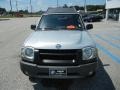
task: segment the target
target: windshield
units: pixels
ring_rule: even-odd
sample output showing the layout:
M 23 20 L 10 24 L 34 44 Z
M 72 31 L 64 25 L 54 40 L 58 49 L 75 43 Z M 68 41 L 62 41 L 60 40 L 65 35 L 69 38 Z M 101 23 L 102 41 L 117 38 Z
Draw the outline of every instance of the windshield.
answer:
M 82 24 L 79 17 L 79 14 L 51 14 L 49 15 L 43 15 L 43 16 L 38 26 L 38 29 L 43 30 L 81 30 L 82 28 Z

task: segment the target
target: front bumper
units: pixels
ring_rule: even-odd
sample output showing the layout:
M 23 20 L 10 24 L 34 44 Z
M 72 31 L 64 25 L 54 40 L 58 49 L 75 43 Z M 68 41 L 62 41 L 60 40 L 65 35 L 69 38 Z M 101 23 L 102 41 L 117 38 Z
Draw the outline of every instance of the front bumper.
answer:
M 88 76 L 89 72 L 95 71 L 97 67 L 97 59 L 96 62 L 86 64 L 75 66 L 42 66 L 30 63 L 23 61 L 20 62 L 20 66 L 23 73 L 28 76 L 32 77 L 41 78 L 55 78 L 60 79 L 75 78 L 81 78 L 87 76 Z M 51 68 L 57 69 L 59 68 L 63 68 L 64 70 L 64 67 L 67 71 L 67 75 L 61 76 L 53 76 L 49 75 L 49 69 Z

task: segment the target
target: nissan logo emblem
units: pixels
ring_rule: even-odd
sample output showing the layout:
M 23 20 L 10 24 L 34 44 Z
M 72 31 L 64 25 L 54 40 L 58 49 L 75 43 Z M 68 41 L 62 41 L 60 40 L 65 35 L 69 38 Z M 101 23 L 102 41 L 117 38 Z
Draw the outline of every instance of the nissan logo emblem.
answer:
M 58 43 L 56 46 L 57 49 L 60 49 L 61 47 L 60 43 L 59 45 Z

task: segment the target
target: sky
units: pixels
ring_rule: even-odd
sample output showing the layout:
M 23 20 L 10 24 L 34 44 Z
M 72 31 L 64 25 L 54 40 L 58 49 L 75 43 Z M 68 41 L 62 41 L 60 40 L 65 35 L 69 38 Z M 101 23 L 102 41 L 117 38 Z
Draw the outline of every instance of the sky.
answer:
M 57 0 L 31 0 L 33 9 L 33 13 L 34 12 L 41 10 L 45 10 L 49 7 L 56 7 L 57 5 Z M 85 0 L 58 0 L 59 4 L 59 6 L 63 6 L 65 4 L 69 5 L 67 6 L 76 5 L 83 6 L 84 4 L 84 2 Z M 30 11 L 30 0 L 17 0 L 18 5 L 18 9 L 21 10 L 21 9 L 25 10 L 26 9 Z M 88 5 L 101 5 L 105 4 L 105 0 L 86 0 L 86 1 Z M 7 11 L 11 10 L 10 9 L 10 0 L 4 0 L 0 0 L 0 7 L 5 8 L 6 8 Z M 11 0 L 12 1 L 12 5 L 13 11 L 16 11 L 16 0 Z

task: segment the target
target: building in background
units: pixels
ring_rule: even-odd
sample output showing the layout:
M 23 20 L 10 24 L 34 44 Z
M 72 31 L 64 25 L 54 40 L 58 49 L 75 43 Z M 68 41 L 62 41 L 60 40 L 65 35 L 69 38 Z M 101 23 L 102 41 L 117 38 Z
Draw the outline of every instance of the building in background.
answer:
M 106 20 L 111 19 L 118 21 L 120 21 L 120 0 L 106 0 Z

